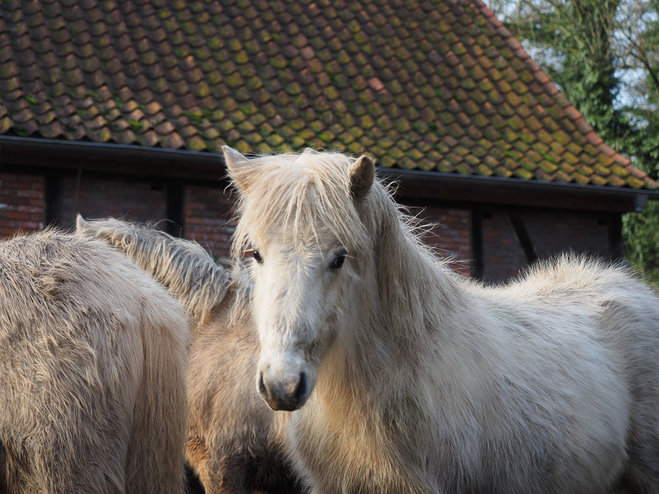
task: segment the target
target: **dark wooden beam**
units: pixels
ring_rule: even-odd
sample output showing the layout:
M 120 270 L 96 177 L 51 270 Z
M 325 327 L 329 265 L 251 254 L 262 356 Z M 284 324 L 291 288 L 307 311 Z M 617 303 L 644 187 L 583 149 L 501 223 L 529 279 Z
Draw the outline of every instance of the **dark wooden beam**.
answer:
M 44 218 L 46 226 L 61 226 L 61 221 L 57 214 L 58 210 L 57 206 L 60 198 L 61 190 L 61 179 L 60 175 L 48 174 L 45 177 L 45 181 L 44 185 L 45 189 L 45 205 Z
M 609 252 L 609 256 L 612 261 L 617 261 L 623 259 L 624 253 L 624 247 L 622 233 L 622 216 L 619 214 L 609 214 L 607 220 L 607 228 Z
M 489 204 L 493 205 L 531 207 L 547 209 L 557 209 L 623 213 L 636 210 L 638 206 L 638 196 L 659 200 L 659 192 L 624 188 L 592 186 L 511 179 L 477 178 L 457 175 L 429 172 L 421 174 L 408 171 L 388 170 L 380 170 L 380 175 L 391 181 L 398 182 L 397 194 L 403 201 L 414 200 Z
M 521 216 L 518 212 L 507 212 L 507 217 L 513 229 L 516 238 L 525 255 L 527 263 L 531 264 L 536 261 L 538 257 L 530 237 Z
M 81 168 L 85 171 L 110 172 L 137 176 L 164 177 L 209 180 L 220 180 L 226 175 L 223 155 L 216 153 L 183 151 L 132 145 L 111 144 L 6 136 L 0 136 L 0 171 L 7 165 L 26 165 L 61 169 L 61 170 Z
M 166 214 L 165 231 L 175 237 L 183 237 L 184 221 L 184 185 L 179 181 L 168 180 L 165 184 L 164 188 L 166 205 Z

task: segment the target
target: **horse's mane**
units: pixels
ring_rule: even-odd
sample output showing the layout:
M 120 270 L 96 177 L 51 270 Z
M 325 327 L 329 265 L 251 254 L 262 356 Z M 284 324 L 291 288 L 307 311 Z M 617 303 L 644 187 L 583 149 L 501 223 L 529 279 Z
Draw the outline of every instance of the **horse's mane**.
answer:
M 196 242 L 173 237 L 151 226 L 123 221 L 111 218 L 103 220 L 84 220 L 79 215 L 77 224 L 78 230 L 85 234 L 106 240 L 122 252 L 139 267 L 149 273 L 183 304 L 189 316 L 198 322 L 203 321 L 214 308 L 221 304 L 224 299 L 231 281 L 231 271 L 229 265 L 218 265 L 208 253 Z
M 257 171 L 258 179 L 249 183 L 246 194 L 239 196 L 236 206 L 236 215 L 241 218 L 235 233 L 232 250 L 233 256 L 239 256 L 241 251 L 259 238 L 250 238 L 244 225 L 250 225 L 251 234 L 258 236 L 258 231 L 254 227 L 266 229 L 271 225 L 279 224 L 289 229 L 294 248 L 303 250 L 309 238 L 321 238 L 326 230 L 337 237 L 351 253 L 364 250 L 372 243 L 359 218 L 350 198 L 351 191 L 349 177 L 344 170 L 356 159 L 339 153 L 325 152 L 321 153 L 308 149 L 300 154 L 284 154 L 254 158 L 237 173 L 248 177 L 251 172 Z M 247 202 L 247 196 L 259 199 Z

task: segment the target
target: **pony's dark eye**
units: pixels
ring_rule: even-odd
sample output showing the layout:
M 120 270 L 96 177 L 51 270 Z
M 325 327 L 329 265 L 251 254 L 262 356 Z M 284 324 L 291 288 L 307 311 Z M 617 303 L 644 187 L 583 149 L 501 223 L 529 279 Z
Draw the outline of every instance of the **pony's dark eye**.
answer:
M 344 249 L 342 249 L 338 252 L 337 252 L 335 256 L 331 262 L 329 266 L 330 271 L 331 270 L 339 270 L 343 265 L 345 261 L 347 255 L 347 251 Z
M 258 251 L 254 249 L 250 249 L 245 251 L 244 250 L 243 257 L 250 257 L 254 259 L 257 263 L 261 264 L 263 261 L 262 257 Z

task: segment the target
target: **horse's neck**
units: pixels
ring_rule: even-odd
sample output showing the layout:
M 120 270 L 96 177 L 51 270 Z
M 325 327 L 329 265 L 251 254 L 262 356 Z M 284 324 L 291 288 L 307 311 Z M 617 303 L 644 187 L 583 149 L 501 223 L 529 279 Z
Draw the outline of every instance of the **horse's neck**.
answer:
M 380 232 L 375 250 L 373 266 L 377 288 L 377 303 L 380 308 L 382 329 L 395 337 L 412 338 L 419 340 L 421 344 L 428 335 L 441 329 L 451 318 L 455 311 L 465 304 L 465 295 L 456 280 L 456 276 L 425 247 L 401 220 L 397 211 L 391 207 L 383 212 L 380 221 Z
M 376 223 L 380 227 L 373 232 L 376 242 L 373 261 L 363 279 L 363 285 L 358 288 L 347 316 L 351 321 L 345 320 L 341 341 L 337 341 L 331 357 L 335 381 L 358 379 L 349 386 L 378 384 L 380 373 L 392 375 L 398 372 L 402 376 L 413 363 L 450 332 L 457 314 L 464 311 L 468 304 L 468 298 L 452 273 L 429 252 L 400 221 L 398 214 L 392 207 Z

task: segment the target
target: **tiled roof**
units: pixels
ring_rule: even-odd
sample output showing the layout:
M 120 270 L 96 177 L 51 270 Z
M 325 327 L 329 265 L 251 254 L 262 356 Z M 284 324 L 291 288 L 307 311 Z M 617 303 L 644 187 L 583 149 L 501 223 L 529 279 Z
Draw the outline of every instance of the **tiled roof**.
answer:
M 658 185 L 603 142 L 480 0 L 193 0 L 58 0 L 3 0 L 0 4 L 0 133 L 217 152 L 224 142 L 246 153 L 298 149 L 308 146 L 372 153 L 382 166 L 476 175 L 653 189 Z

